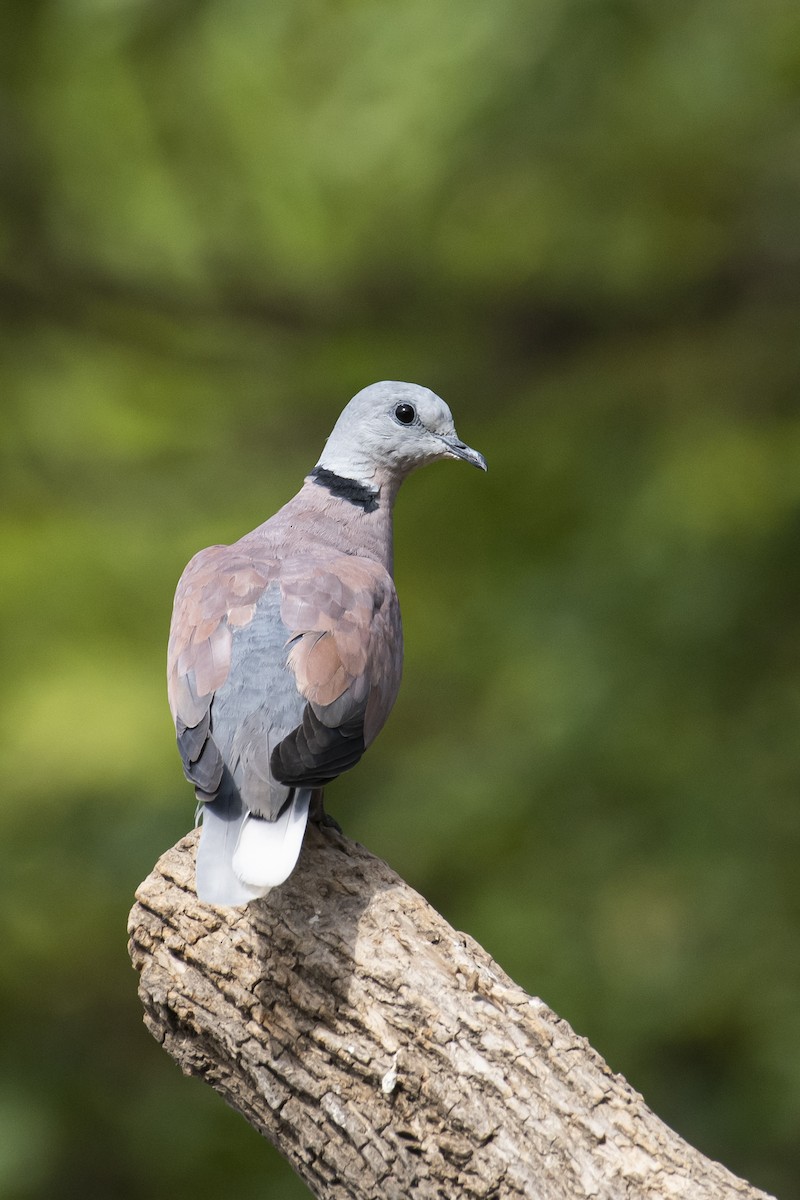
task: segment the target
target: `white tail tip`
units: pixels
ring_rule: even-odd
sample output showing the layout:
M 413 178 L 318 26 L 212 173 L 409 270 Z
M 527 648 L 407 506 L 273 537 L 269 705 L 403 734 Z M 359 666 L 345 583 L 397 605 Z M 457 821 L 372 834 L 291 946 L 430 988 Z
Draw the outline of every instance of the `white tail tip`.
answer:
M 269 889 L 283 883 L 292 871 L 298 859 L 307 822 L 310 798 L 310 790 L 298 790 L 283 814 L 273 822 L 248 813 L 243 822 L 232 859 L 233 871 L 243 884 L 256 889 Z

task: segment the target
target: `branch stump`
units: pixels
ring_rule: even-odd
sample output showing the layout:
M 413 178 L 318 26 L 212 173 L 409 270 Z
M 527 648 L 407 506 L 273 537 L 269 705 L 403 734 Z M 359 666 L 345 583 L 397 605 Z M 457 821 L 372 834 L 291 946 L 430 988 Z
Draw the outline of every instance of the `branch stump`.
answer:
M 692 1148 L 650 1111 L 639 1094 L 539 999 L 525 994 L 472 938 L 456 931 L 380 859 L 332 830 L 310 826 L 298 869 L 266 899 L 238 909 L 219 909 L 198 902 L 194 890 L 195 830 L 165 854 L 138 890 L 129 925 L 131 958 L 139 974 L 146 1026 L 185 1073 L 201 1076 L 282 1152 L 319 1200 L 665 1200 L 766 1200 L 763 1194 Z

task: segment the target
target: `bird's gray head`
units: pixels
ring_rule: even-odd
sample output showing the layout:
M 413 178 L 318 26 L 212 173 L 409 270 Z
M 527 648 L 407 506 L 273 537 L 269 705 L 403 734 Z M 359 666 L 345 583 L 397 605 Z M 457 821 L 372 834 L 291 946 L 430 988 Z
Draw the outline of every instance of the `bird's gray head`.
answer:
M 320 457 L 317 468 L 374 488 L 385 484 L 396 485 L 411 471 L 425 464 L 445 458 L 461 459 L 486 471 L 486 462 L 482 455 L 459 440 L 448 405 L 429 389 L 411 383 L 384 381 L 368 386 L 354 396 L 341 413 Z

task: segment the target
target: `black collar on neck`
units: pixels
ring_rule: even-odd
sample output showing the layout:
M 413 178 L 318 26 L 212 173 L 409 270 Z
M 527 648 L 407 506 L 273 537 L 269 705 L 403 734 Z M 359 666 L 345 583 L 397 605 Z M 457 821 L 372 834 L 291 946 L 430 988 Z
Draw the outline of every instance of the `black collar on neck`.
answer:
M 330 470 L 321 466 L 316 466 L 309 476 L 317 484 L 327 489 L 333 496 L 345 500 L 369 513 L 375 511 L 379 506 L 379 491 L 359 481 L 343 477 Z

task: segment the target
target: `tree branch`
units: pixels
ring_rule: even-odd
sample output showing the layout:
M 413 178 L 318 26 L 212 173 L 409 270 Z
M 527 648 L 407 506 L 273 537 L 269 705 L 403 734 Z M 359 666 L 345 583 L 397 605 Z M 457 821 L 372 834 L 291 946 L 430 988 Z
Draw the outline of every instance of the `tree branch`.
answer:
M 456 931 L 382 861 L 330 830 L 310 826 L 299 866 L 284 886 L 244 909 L 218 909 L 199 903 L 194 893 L 195 832 L 165 854 L 139 889 L 130 920 L 131 950 L 149 1030 L 187 1074 L 200 1075 L 284 1154 L 320 1200 L 421 1200 L 449 1198 L 572 1200 L 764 1198 L 759 1192 L 689 1146 L 652 1113 L 639 1095 L 555 1014 L 516 985 L 471 938 Z

